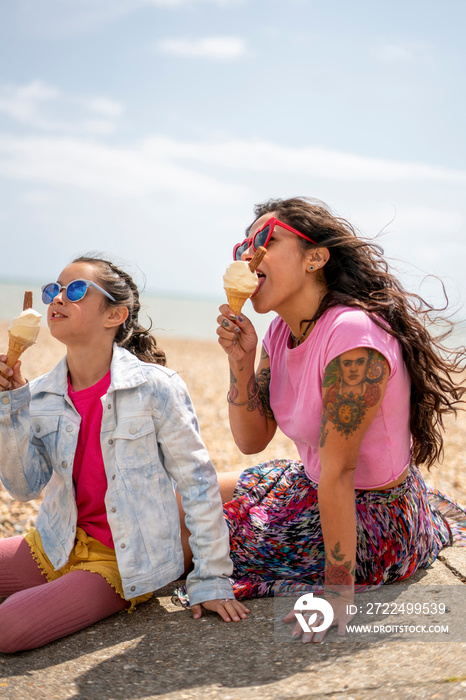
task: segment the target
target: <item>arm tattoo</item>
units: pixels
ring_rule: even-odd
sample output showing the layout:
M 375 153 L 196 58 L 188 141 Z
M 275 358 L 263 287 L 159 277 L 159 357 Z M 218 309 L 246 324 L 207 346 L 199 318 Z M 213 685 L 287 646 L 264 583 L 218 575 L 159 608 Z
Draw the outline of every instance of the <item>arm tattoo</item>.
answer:
M 236 401 L 237 398 L 239 393 L 236 387 L 237 381 L 237 380 L 232 370 L 230 368 L 230 389 L 229 391 L 230 397 L 232 401 Z
M 247 385 L 247 401 L 243 404 L 248 411 L 258 410 L 260 414 L 273 418 L 273 413 L 270 408 L 268 401 L 268 379 L 267 383 L 262 379 L 262 375 L 270 375 L 270 371 L 267 368 L 256 376 L 252 375 Z M 235 402 L 239 395 L 237 387 L 237 378 L 230 369 L 230 385 L 229 396 L 232 402 Z
M 336 431 L 347 438 L 357 430 L 368 410 L 378 403 L 382 394 L 381 386 L 387 372 L 387 366 L 385 358 L 377 351 L 367 348 L 357 348 L 344 353 L 330 362 L 325 371 L 322 384 L 323 390 L 323 403 L 319 445 L 324 447 L 329 430 L 328 426 L 330 422 Z
M 355 573 L 355 567 L 351 560 L 344 561 L 346 556 L 341 552 L 341 547 L 340 542 L 337 542 L 334 548 L 330 552 L 330 556 L 326 556 L 325 571 L 325 594 L 334 597 L 339 597 L 344 590 L 348 590 L 348 587 L 352 587 Z
M 270 385 L 270 367 L 265 367 L 255 375 L 251 376 L 247 386 L 247 391 L 248 399 L 245 405 L 248 411 L 252 411 L 256 410 L 270 420 L 275 420 L 273 412 L 270 406 L 269 383 Z M 239 395 L 237 387 L 237 379 L 232 370 L 230 368 L 230 385 L 229 396 L 232 401 L 236 401 Z M 268 354 L 262 346 L 261 355 L 261 360 L 268 358 Z M 241 367 L 240 372 L 244 370 Z
M 270 365 L 269 365 L 256 374 L 256 382 L 259 388 L 258 399 L 259 404 L 258 409 L 267 419 L 274 421 L 275 419 L 273 412 L 270 405 L 270 391 L 269 391 L 271 375 Z M 268 360 L 269 356 L 263 345 L 261 347 L 261 353 L 260 360 Z
M 274 420 L 274 415 L 270 405 L 270 395 L 269 391 L 270 379 L 270 367 L 262 369 L 260 372 L 256 373 L 256 377 L 255 380 L 259 389 L 256 401 L 258 405 L 258 409 L 267 419 Z

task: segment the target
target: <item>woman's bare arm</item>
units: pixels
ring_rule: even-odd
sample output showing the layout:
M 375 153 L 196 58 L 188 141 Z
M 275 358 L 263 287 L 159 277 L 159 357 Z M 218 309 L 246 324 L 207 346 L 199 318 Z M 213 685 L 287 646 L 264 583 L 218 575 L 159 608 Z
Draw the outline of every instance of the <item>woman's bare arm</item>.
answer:
M 257 371 L 255 367 L 257 336 L 251 323 L 244 315 L 233 319 L 228 305 L 219 308 L 222 314 L 218 319 L 219 326 L 217 332 L 220 344 L 228 355 L 230 370 L 230 385 L 228 393 L 230 427 L 237 446 L 245 454 L 252 454 L 262 451 L 274 436 L 277 425 L 270 406 L 269 390 L 270 380 L 270 359 L 263 347 Z
M 372 351 L 368 369 L 370 376 L 354 390 L 345 385 L 345 393 L 341 393 L 342 377 L 341 365 L 345 353 L 328 364 L 323 379 L 323 405 L 320 435 L 320 449 L 321 475 L 318 487 L 318 500 L 325 551 L 325 594 L 328 599 L 332 599 L 336 622 L 343 626 L 346 606 L 352 599 L 354 591 L 354 580 L 356 564 L 356 546 L 357 538 L 355 505 L 354 474 L 362 441 L 365 434 L 381 405 L 389 375 L 389 365 L 380 353 Z M 339 631 L 345 633 L 343 627 Z

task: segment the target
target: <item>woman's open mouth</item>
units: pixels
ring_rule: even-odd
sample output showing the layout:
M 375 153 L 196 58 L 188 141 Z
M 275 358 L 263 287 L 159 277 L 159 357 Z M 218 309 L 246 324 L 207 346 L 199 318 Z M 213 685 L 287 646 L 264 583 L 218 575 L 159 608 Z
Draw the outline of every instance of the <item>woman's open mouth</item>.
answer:
M 251 298 L 258 294 L 266 278 L 266 276 L 258 270 L 256 270 L 256 272 L 258 279 L 258 284 L 255 290 L 251 296 Z

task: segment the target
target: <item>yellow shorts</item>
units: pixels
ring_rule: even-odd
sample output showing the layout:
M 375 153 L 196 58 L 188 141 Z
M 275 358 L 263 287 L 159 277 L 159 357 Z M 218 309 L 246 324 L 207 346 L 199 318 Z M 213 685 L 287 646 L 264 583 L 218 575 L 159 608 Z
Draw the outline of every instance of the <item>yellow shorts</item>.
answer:
M 100 574 L 123 599 L 125 599 L 122 582 L 117 563 L 115 552 L 112 548 L 107 547 L 78 527 L 74 546 L 67 563 L 56 571 L 44 551 L 39 533 L 36 529 L 29 530 L 24 536 L 30 547 L 32 555 L 49 582 L 57 579 L 73 570 L 86 570 Z M 150 599 L 153 593 L 149 593 L 129 599 L 130 605 L 128 612 L 132 611 L 135 606 Z

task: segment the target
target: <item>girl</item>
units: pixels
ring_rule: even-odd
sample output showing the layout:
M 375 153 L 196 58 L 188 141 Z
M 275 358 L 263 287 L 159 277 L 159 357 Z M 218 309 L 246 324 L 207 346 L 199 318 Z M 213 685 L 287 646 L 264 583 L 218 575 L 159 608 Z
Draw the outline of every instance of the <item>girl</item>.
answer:
M 165 357 L 152 336 L 138 324 L 139 294 L 131 277 L 106 260 L 80 256 L 64 269 L 56 282 L 43 286 L 43 300 L 48 306 L 47 320 L 52 335 L 66 345 L 67 355 L 52 371 L 27 385 L 21 374 L 19 361 L 11 371 L 0 355 L 0 387 L 3 392 L 0 404 L 0 477 L 13 498 L 23 501 L 35 498 L 45 489 L 35 528 L 25 535 L 0 541 L 0 597 L 8 596 L 0 606 L 0 652 L 9 653 L 35 648 L 83 628 L 118 611 L 128 609 L 149 598 L 152 592 L 183 574 L 184 562 L 174 482 L 180 495 L 187 520 L 181 524 L 183 539 L 190 542 L 194 566 L 187 581 L 194 617 L 201 617 L 201 604 L 227 621 L 245 618 L 247 609 L 235 599 L 229 579 L 232 567 L 228 554 L 228 537 L 215 472 L 199 435 L 197 421 L 186 387 L 177 374 L 165 368 Z
M 454 542 L 466 544 L 466 513 L 452 502 L 427 490 L 417 465 L 433 465 L 442 453 L 442 416 L 455 411 L 465 390 L 453 380 L 461 368 L 459 357 L 444 353 L 441 343 L 429 334 L 429 307 L 418 297 L 408 294 L 392 275 L 378 247 L 359 238 L 349 223 L 334 216 L 324 204 L 302 198 L 272 200 L 255 208 L 256 218 L 248 230 L 246 239 L 234 247 L 234 258 L 249 261 L 260 245 L 268 250 L 258 270 L 259 284 L 251 300 L 256 313 L 277 312 L 264 338 L 260 362 L 255 370 L 257 336 L 251 323 L 244 315 L 234 316 L 227 305 L 221 306 L 217 333 L 230 365 L 229 415 L 232 433 L 239 448 L 246 454 L 261 452 L 271 440 L 278 426 L 294 441 L 303 462 L 276 460 L 245 471 L 240 478 L 230 477 L 223 482 L 224 509 L 229 525 L 235 594 L 240 597 L 323 589 L 334 610 L 334 622 L 342 635 L 348 620 L 347 605 L 353 601 L 355 585 L 378 585 L 411 576 L 417 568 L 431 565 L 441 548 Z M 303 641 L 320 641 L 323 635 L 303 634 Z M 301 636 L 301 626 L 295 625 L 294 636 Z M 450 521 L 441 513 L 449 510 Z

